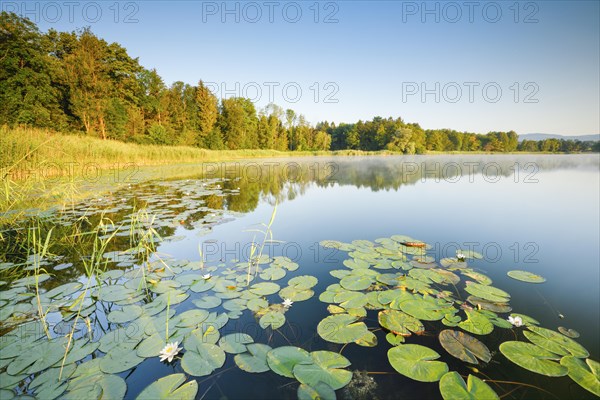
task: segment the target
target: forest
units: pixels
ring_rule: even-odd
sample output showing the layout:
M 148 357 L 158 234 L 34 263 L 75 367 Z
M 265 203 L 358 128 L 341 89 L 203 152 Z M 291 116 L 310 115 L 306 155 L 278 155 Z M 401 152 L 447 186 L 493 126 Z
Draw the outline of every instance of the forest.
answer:
M 323 122 L 311 125 L 302 114 L 271 104 L 260 110 L 248 99 L 240 97 L 218 99 L 200 79 L 195 86 L 179 81 L 167 85 L 155 69 L 146 69 L 118 43 L 108 43 L 87 28 L 72 32 L 61 32 L 51 29 L 44 33 L 32 22 L 13 13 L 1 12 L 0 17 L 0 126 L 45 128 L 64 133 L 78 133 L 101 138 L 143 144 L 182 145 L 216 150 L 269 149 L 284 151 L 337 150 L 392 151 L 407 154 L 420 154 L 433 151 L 542 152 L 600 152 L 600 142 L 584 142 L 567 140 L 519 141 L 515 131 L 480 134 L 444 129 L 428 130 L 415 123 L 408 123 L 399 118 L 380 118 L 348 124 Z

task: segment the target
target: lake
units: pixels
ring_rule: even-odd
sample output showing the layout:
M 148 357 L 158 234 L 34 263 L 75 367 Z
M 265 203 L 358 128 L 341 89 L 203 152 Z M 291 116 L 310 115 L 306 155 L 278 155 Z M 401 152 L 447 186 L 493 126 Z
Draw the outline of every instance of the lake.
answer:
M 436 368 L 480 377 L 502 398 L 595 398 L 566 374 L 577 369 L 557 363 L 562 358 L 600 360 L 600 236 L 600 159 L 598 155 L 442 155 L 272 159 L 181 167 L 175 177 L 146 181 L 141 178 L 157 170 L 141 169 L 129 184 L 77 204 L 66 204 L 20 226 L 3 229 L 0 265 L 2 273 L 0 383 L 3 396 L 26 393 L 45 398 L 96 393 L 113 388 L 115 397 L 135 398 L 150 384 L 167 375 L 183 373 L 188 380 L 198 382 L 196 398 L 298 398 L 299 381 L 304 383 L 300 395 L 329 392 L 338 382 L 337 398 L 441 398 Z M 470 364 L 452 355 L 440 340 L 440 332 L 448 329 L 469 334 L 490 353 Z M 184 348 L 171 363 L 160 362 L 158 354 L 167 337 Z M 74 355 L 66 358 L 63 376 L 57 379 L 66 346 L 62 337 L 73 334 Z M 506 275 L 515 269 L 533 273 L 525 276 L 544 283 L 523 282 Z M 505 321 L 511 313 L 522 314 L 525 326 L 514 327 Z M 40 361 L 21 354 L 31 346 L 39 346 Z M 418 355 L 391 351 L 389 340 L 398 340 L 397 349 L 414 349 Z M 433 365 L 421 352 L 425 347 L 440 355 Z M 499 345 L 518 341 L 533 344 L 513 349 Z M 287 345 L 314 352 L 312 357 L 298 349 L 276 352 Z M 39 324 L 40 308 L 49 327 L 48 333 Z M 294 300 L 290 308 L 280 304 L 285 298 Z M 522 356 L 528 348 L 540 357 Z M 561 327 L 567 334 L 547 333 Z M 548 374 L 530 372 L 539 367 Z M 339 352 L 350 364 L 334 356 Z M 536 364 L 527 369 L 518 363 Z

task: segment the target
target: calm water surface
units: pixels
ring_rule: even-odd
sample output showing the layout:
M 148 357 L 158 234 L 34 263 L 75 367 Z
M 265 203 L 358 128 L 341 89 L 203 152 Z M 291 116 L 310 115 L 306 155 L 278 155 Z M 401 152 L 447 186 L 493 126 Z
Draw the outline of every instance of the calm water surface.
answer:
M 229 320 L 221 335 L 241 331 L 251 334 L 256 342 L 267 343 L 274 347 L 292 344 L 311 350 L 340 351 L 341 346 L 320 340 L 315 327 L 327 314 L 327 304 L 319 301 L 318 296 L 328 285 L 339 282 L 328 271 L 341 268 L 347 253 L 320 247 L 319 242 L 327 239 L 349 242 L 360 239 L 374 240 L 402 233 L 432 245 L 427 253 L 437 259 L 454 256 L 458 248 L 471 248 L 485 257 L 469 264 L 494 280 L 494 286 L 510 292 L 513 311 L 534 317 L 545 327 L 552 329 L 563 326 L 577 330 L 582 336 L 576 340 L 587 348 L 592 359 L 599 360 L 600 306 L 599 206 L 600 180 L 598 155 L 507 156 L 456 156 L 281 159 L 231 164 L 226 168 L 216 164 L 200 167 L 191 182 L 200 185 L 206 177 L 226 191 L 210 207 L 224 210 L 224 220 L 208 229 L 193 222 L 205 214 L 190 214 L 166 233 L 179 239 L 161 244 L 157 250 L 165 256 L 194 261 L 200 259 L 198 248 L 200 244 L 207 265 L 245 258 L 257 224 L 268 222 L 277 202 L 277 212 L 272 228 L 274 238 L 281 241 L 265 248 L 270 255 L 284 255 L 298 263 L 300 268 L 283 279 L 283 284 L 294 275 L 313 275 L 319 279 L 313 299 L 295 303 L 286 314 L 288 324 L 281 329 L 282 334 L 262 330 L 248 309 L 238 320 Z M 198 398 L 295 398 L 297 384 L 272 373 L 248 374 L 237 369 L 229 354 L 225 366 L 211 377 L 198 378 L 199 386 Z M 485 342 L 495 354 L 491 363 L 479 370 L 496 380 L 526 382 L 546 389 L 561 398 L 586 398 L 593 397 L 567 377 L 549 378 L 530 373 L 506 360 L 497 350 L 497 343 L 511 339 L 512 333 L 493 335 Z M 367 398 L 439 398 L 438 383 L 419 383 L 394 373 L 370 375 L 375 379 Z M 383 332 L 378 331 L 378 347 L 366 348 L 350 344 L 342 352 L 352 363 L 350 369 L 374 372 L 393 372 L 386 355 L 389 346 Z M 182 370 L 180 366 L 161 364 L 157 358 L 147 360 L 131 372 L 123 374 L 128 384 L 127 398 L 133 398 L 154 379 Z M 438 351 L 451 368 L 465 375 L 472 372 L 465 365 L 448 356 L 438 342 L 435 332 L 408 339 L 410 343 L 421 343 Z M 521 268 L 543 276 L 548 280 L 537 286 L 506 277 L 506 271 Z M 531 389 L 520 389 L 504 398 L 552 398 L 549 394 Z M 366 322 L 369 327 L 377 327 L 377 311 L 369 311 Z M 192 298 L 177 306 L 177 312 L 192 308 L 191 300 L 199 296 L 192 293 Z M 491 385 L 501 395 L 517 386 L 504 385 L 500 388 Z M 134 196 L 137 188 L 127 190 Z M 297 171 L 309 171 L 301 177 Z M 339 391 L 338 397 L 350 396 Z

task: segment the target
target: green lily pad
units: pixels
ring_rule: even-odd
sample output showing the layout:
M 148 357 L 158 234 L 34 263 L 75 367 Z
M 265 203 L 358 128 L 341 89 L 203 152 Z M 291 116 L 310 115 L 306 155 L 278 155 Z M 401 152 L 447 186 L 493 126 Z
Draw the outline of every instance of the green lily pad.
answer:
M 345 277 L 340 281 L 340 285 L 346 289 L 351 290 L 357 291 L 364 290 L 371 286 L 372 282 L 371 277 L 367 276 L 357 276 L 352 274 Z
M 180 373 L 181 374 L 173 374 L 159 379 L 147 387 L 138 395 L 137 400 L 150 400 L 163 399 L 186 400 L 193 400 L 196 396 L 198 389 L 198 385 L 196 381 L 192 380 L 184 384 L 186 379 L 185 375 Z
M 510 298 L 509 294 L 502 290 L 491 286 L 475 283 L 468 283 L 465 288 L 467 292 L 477 297 L 491 302 L 500 303 L 508 303 Z
M 125 395 L 127 388 L 125 380 L 119 376 L 106 374 L 97 371 L 97 373 L 80 378 L 75 381 L 69 381 L 68 391 L 60 398 L 69 400 L 90 399 L 123 399 Z
M 574 340 L 549 329 L 544 328 L 531 325 L 527 328 L 540 337 L 536 337 L 531 335 L 527 338 L 539 346 L 553 352 L 560 351 L 559 348 L 564 350 L 557 354 L 565 355 L 570 354 L 579 358 L 585 358 L 589 356 L 589 352 L 582 346 Z M 548 340 L 540 340 L 543 338 Z M 534 340 L 538 340 L 537 344 Z
M 424 298 L 422 297 L 417 297 L 412 300 L 402 302 L 399 306 L 402 311 L 418 319 L 431 321 L 440 320 L 447 314 L 452 312 L 452 307 L 431 297 Z
M 138 318 L 142 315 L 143 309 L 138 305 L 127 305 L 122 307 L 122 309 L 118 310 L 111 311 L 107 316 L 107 320 L 112 323 L 120 324 L 132 321 Z
M 313 288 L 318 282 L 317 278 L 313 276 L 307 275 L 303 275 L 301 276 L 297 276 L 293 278 L 288 281 L 288 286 L 292 286 L 298 290 L 304 290 Z
M 442 346 L 451 355 L 463 361 L 473 364 L 478 364 L 478 359 L 488 363 L 491 359 L 491 353 L 485 344 L 473 337 L 463 332 L 451 330 L 442 330 L 439 335 L 439 339 Z
M 186 349 L 181 361 L 181 365 L 184 371 L 193 376 L 206 376 L 211 374 L 215 370 L 222 367 L 225 362 L 226 356 L 224 351 L 217 345 L 206 343 L 198 343 L 196 342 L 194 346 Z M 189 342 L 185 342 L 187 346 Z
M 458 326 L 468 332 L 479 335 L 487 335 L 493 331 L 494 326 L 490 320 L 481 312 L 474 310 L 464 310 L 467 316 L 467 320 L 461 321 Z
M 235 354 L 246 352 L 246 345 L 254 342 L 253 338 L 250 335 L 242 333 L 234 333 L 222 337 L 219 341 L 219 345 L 226 353 Z
M 279 291 L 279 296 L 283 299 L 289 299 L 295 302 L 304 301 L 310 299 L 314 295 L 314 291 L 310 289 L 298 289 L 293 286 L 287 286 Z
M 246 307 L 252 311 L 257 312 L 262 309 L 264 309 L 268 307 L 268 301 L 263 298 L 254 298 L 250 300 L 249 300 Z
M 217 307 L 222 304 L 222 299 L 216 296 L 206 296 L 206 295 L 198 299 L 192 301 L 196 307 L 204 309 L 209 309 Z
M 267 363 L 272 371 L 280 375 L 290 378 L 294 378 L 293 370 L 297 364 L 312 364 L 313 360 L 310 355 L 306 350 L 292 346 L 284 346 L 272 350 L 267 353 Z
M 246 345 L 247 352 L 238 354 L 235 355 L 234 360 L 237 366 L 245 372 L 254 373 L 262 373 L 270 370 L 267 360 L 267 353 L 273 349 L 271 347 L 265 344 L 255 343 L 251 343 Z
M 401 335 L 397 335 L 392 332 L 389 332 L 386 336 L 386 338 L 387 342 L 393 346 L 396 346 L 401 344 L 405 342 L 405 337 Z
M 146 358 L 155 357 L 159 356 L 160 352 L 166 345 L 164 338 L 165 337 L 158 333 L 154 333 L 154 334 L 146 338 L 138 345 L 136 349 L 136 353 L 139 357 Z
M 252 285 L 249 289 L 251 292 L 260 296 L 265 296 L 270 295 L 276 293 L 280 290 L 280 286 L 278 284 L 271 282 L 263 282 Z
M 317 327 L 318 334 L 325 340 L 330 342 L 342 344 L 354 342 L 363 337 L 368 331 L 367 326 L 362 322 L 355 322 L 359 319 L 354 316 L 346 314 L 336 314 L 327 317 L 320 321 Z
M 500 399 L 490 386 L 480 379 L 473 375 L 469 375 L 466 383 L 457 371 L 452 371 L 445 374 L 439 382 L 440 392 L 444 400 L 457 400 L 455 399 L 476 400 L 482 399 L 491 400 L 497 400 Z
M 557 377 L 567 375 L 568 369 L 556 362 L 560 357 L 542 348 L 530 343 L 514 341 L 508 341 L 503 343 L 499 346 L 500 350 L 504 356 L 514 363 L 528 370 L 543 375 Z
M 264 269 L 260 274 L 261 279 L 275 281 L 284 278 L 286 274 L 286 270 L 284 268 L 276 267 L 271 267 Z
M 299 400 L 335 400 L 336 398 L 335 391 L 331 387 L 324 383 L 320 382 L 314 387 L 302 384 L 298 387 L 297 394 Z
M 409 336 L 413 333 L 424 331 L 424 327 L 421 321 L 403 312 L 391 309 L 380 311 L 378 317 L 379 324 L 386 329 L 397 335 Z
M 319 382 L 323 382 L 335 390 L 340 389 L 348 384 L 352 378 L 352 372 L 342 369 L 350 365 L 350 361 L 340 354 L 329 351 L 315 351 L 310 354 L 313 364 L 296 364 L 293 369 L 293 374 L 298 381 L 314 388 Z
M 527 271 L 519 270 L 512 270 L 507 272 L 507 275 L 512 278 L 521 281 L 531 283 L 542 283 L 546 281 L 544 277 L 532 273 Z
M 560 364 L 568 369 L 568 376 L 582 387 L 599 397 L 600 397 L 600 363 L 586 358 L 585 363 L 580 359 L 573 356 L 566 356 L 561 359 Z
M 130 343 L 124 342 L 120 342 L 115 345 L 105 356 L 101 358 L 100 365 L 101 371 L 107 374 L 115 374 L 126 371 L 138 365 L 145 360 L 143 358 L 138 356 L 136 351 Z
M 17 375 L 25 372 L 29 374 L 33 374 L 44 370 L 55 364 L 63 358 L 66 347 L 66 338 L 59 338 L 50 340 L 43 340 L 25 349 L 8 365 L 7 370 L 8 374 L 13 375 Z
M 438 361 L 433 361 L 441 357 L 438 353 L 427 347 L 414 344 L 403 344 L 391 348 L 388 352 L 388 359 L 393 368 L 399 373 L 417 381 L 426 382 L 434 382 L 439 381 L 446 372 L 448 372 L 448 367 L 446 363 Z
M 265 329 L 269 327 L 274 330 L 279 328 L 284 325 L 285 321 L 285 317 L 282 312 L 276 311 L 269 311 L 260 318 L 259 323 L 261 328 Z

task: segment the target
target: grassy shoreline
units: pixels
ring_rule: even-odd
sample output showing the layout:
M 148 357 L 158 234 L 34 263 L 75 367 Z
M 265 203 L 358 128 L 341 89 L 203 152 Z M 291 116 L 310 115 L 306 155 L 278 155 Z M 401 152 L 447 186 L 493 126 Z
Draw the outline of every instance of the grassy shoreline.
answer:
M 68 135 L 47 130 L 28 128 L 10 128 L 0 125 L 0 223 L 18 220 L 29 208 L 44 209 L 85 199 L 90 196 L 115 190 L 133 182 L 130 178 L 140 171 L 144 173 L 136 175 L 135 183 L 162 178 L 185 178 L 197 173 L 198 167 L 215 162 L 223 163 L 271 158 L 312 157 L 386 156 L 401 155 L 390 151 L 368 151 L 354 150 L 330 151 L 286 151 L 253 149 L 243 150 L 209 150 L 183 146 L 145 145 L 100 139 L 79 134 Z M 544 154 L 538 153 L 496 153 L 480 151 L 474 152 L 429 152 L 425 155 Z

